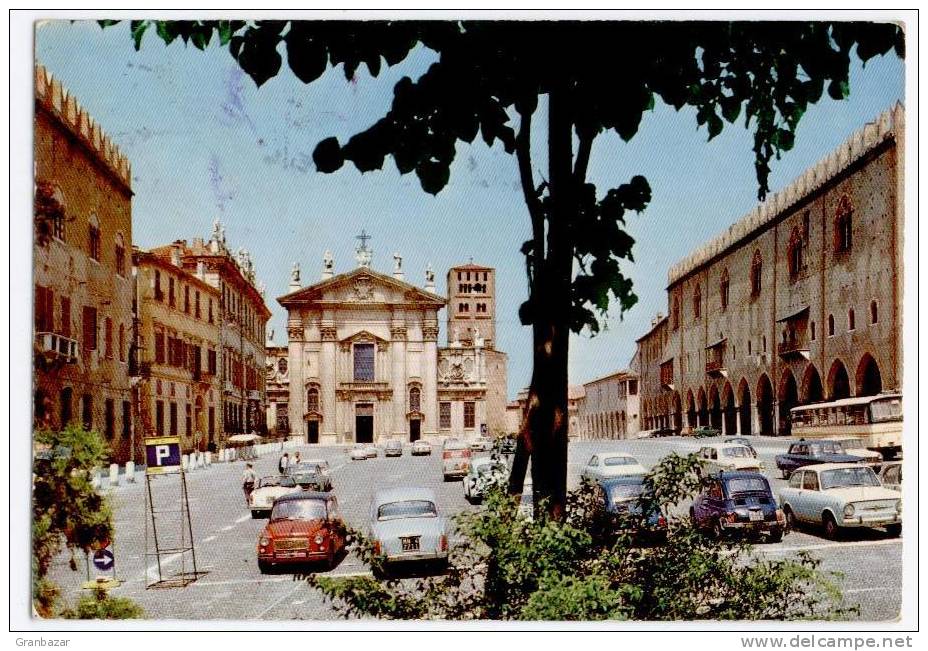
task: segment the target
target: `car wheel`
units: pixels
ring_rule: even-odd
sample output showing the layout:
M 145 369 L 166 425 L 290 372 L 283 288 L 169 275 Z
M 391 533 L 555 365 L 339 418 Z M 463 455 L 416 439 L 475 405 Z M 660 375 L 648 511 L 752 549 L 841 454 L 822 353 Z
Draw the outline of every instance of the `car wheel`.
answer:
M 271 564 L 265 561 L 259 560 L 257 564 L 259 570 L 261 574 L 267 574 L 271 572 L 272 566 Z
M 783 530 L 779 528 L 771 531 L 768 537 L 768 542 L 773 543 L 777 543 L 781 542 L 783 538 L 784 532 Z
M 786 506 L 783 510 L 786 523 L 786 531 L 790 531 L 797 530 L 798 526 L 798 522 L 795 515 L 790 507 Z
M 831 513 L 826 513 L 823 517 L 823 524 L 825 536 L 831 540 L 837 540 L 840 536 L 840 528 L 834 517 Z
M 444 482 L 448 482 L 451 478 L 449 475 L 445 474 L 444 476 L 443 474 L 443 480 Z
M 786 469 L 781 469 L 781 475 L 784 480 L 788 480 L 791 473 Z
M 721 525 L 721 521 L 717 518 L 712 525 L 712 533 L 713 537 L 717 540 L 722 540 L 725 536 L 725 532 Z
M 902 523 L 893 523 L 885 526 L 886 531 L 890 537 L 895 538 L 900 537 L 902 530 Z

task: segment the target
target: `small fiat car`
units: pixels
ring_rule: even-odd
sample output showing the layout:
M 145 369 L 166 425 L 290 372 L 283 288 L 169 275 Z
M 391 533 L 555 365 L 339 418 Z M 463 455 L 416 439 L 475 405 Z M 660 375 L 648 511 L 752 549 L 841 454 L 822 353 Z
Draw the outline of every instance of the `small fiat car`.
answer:
M 597 499 L 596 506 L 602 509 L 612 533 L 628 533 L 640 540 L 660 540 L 667 538 L 667 520 L 658 509 L 649 509 L 649 513 L 642 518 L 642 505 L 639 499 L 645 492 L 646 488 L 643 476 L 628 476 L 606 479 L 599 483 L 594 490 Z
M 788 479 L 793 471 L 801 467 L 812 465 L 828 463 L 866 463 L 865 459 L 861 457 L 847 454 L 841 444 L 837 441 L 825 439 L 811 440 L 801 439 L 797 442 L 792 444 L 786 453 L 775 456 L 775 462 L 784 479 Z
M 793 472 L 788 485 L 780 491 L 780 501 L 790 527 L 802 522 L 821 525 L 827 537 L 833 539 L 838 538 L 844 529 L 852 527 L 883 527 L 891 537 L 900 536 L 902 528 L 902 506 L 901 493 L 885 487 L 869 466 L 858 464 L 833 464 L 829 463 L 803 467 Z
M 344 546 L 344 525 L 338 510 L 337 500 L 333 494 L 308 491 L 299 491 L 280 497 L 274 502 L 269 521 L 259 536 L 257 550 L 259 571 L 266 573 L 275 565 L 302 563 L 321 561 L 332 569 Z
M 581 478 L 594 482 L 601 481 L 613 477 L 648 474 L 646 470 L 635 457 L 625 453 L 599 452 L 593 454 L 581 471 Z
M 384 452 L 384 457 L 401 457 L 403 452 L 403 446 L 401 441 L 394 439 L 386 442 L 383 448 Z
M 442 451 L 442 467 L 443 477 L 445 481 L 455 477 L 464 477 L 469 471 L 472 453 L 469 447 L 463 442 L 456 440 L 449 440 L 445 442 Z
M 332 487 L 331 479 L 328 474 L 323 473 L 319 466 L 302 463 L 295 468 L 291 470 L 289 475 L 299 488 L 306 490 L 325 491 L 330 491 Z
M 418 487 L 401 487 L 381 490 L 374 494 L 370 508 L 370 536 L 374 542 L 376 552 L 383 555 L 388 563 L 415 561 L 446 561 L 448 557 L 448 520 L 439 513 L 435 492 L 429 489 Z
M 412 444 L 410 452 L 412 456 L 431 455 L 432 448 L 431 444 L 427 441 L 422 439 L 418 439 Z
M 698 456 L 709 473 L 730 470 L 739 470 L 753 472 L 759 472 L 762 468 L 751 449 L 738 443 L 720 443 L 705 446 L 699 450 Z
M 767 478 L 758 472 L 724 471 L 708 478 L 707 483 L 698 495 L 690 509 L 690 516 L 695 528 L 719 538 L 735 535 L 765 536 L 769 542 L 780 542 L 787 528 L 784 512 L 778 507 Z
M 269 515 L 275 500 L 280 497 L 295 491 L 299 488 L 292 477 L 287 475 L 276 475 L 261 477 L 250 497 L 250 509 L 253 518 L 265 517 Z

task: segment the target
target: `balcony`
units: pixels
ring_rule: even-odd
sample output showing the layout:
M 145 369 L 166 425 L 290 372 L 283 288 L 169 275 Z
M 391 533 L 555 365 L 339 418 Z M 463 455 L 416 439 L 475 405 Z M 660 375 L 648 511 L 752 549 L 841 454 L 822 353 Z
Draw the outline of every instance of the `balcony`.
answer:
M 35 340 L 37 348 L 50 360 L 59 360 L 69 363 L 76 363 L 78 360 L 78 341 L 55 333 L 47 332 L 41 332 L 35 334 Z
M 727 377 L 728 375 L 727 369 L 722 360 L 708 360 L 705 365 L 706 376 L 715 377 Z
M 808 360 L 810 357 L 810 349 L 807 343 L 796 339 L 779 342 L 777 348 L 779 357 L 786 359 L 792 357 L 802 357 Z

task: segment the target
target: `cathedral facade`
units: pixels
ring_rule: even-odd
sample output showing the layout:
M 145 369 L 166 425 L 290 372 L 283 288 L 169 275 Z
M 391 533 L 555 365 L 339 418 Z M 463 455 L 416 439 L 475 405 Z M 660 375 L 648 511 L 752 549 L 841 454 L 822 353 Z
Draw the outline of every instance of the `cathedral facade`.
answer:
M 287 332 L 288 424 L 290 433 L 310 443 L 335 444 L 358 442 L 378 442 L 393 438 L 408 441 L 446 437 L 473 438 L 503 426 L 505 415 L 505 354 L 486 346 L 479 333 L 462 343 L 454 333 L 445 348 L 439 348 L 439 313 L 449 302 L 436 292 L 433 271 L 427 269 L 424 288 L 406 282 L 400 256 L 394 255 L 394 271 L 389 275 L 372 269 L 372 253 L 364 243 L 357 250 L 357 267 L 336 275 L 330 253 L 325 254 L 321 281 L 302 288 L 297 264 L 293 269 L 289 293 L 277 300 L 288 312 Z

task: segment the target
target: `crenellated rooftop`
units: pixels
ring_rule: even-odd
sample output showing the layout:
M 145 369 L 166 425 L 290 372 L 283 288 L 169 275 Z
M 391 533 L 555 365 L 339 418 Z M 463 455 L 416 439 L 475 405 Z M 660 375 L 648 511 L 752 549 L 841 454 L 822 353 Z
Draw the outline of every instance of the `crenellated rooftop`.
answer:
M 87 145 L 103 165 L 107 168 L 131 190 L 131 167 L 127 156 L 122 153 L 100 126 L 59 81 L 52 76 L 40 63 L 35 68 L 35 99 L 60 120 L 62 124 Z
M 746 239 L 766 224 L 773 221 L 844 171 L 904 128 L 904 107 L 898 102 L 894 107 L 888 109 L 854 133 L 836 149 L 789 184 L 781 191 L 773 194 L 725 231 L 689 255 L 670 267 L 668 274 L 668 288 L 718 256 Z

